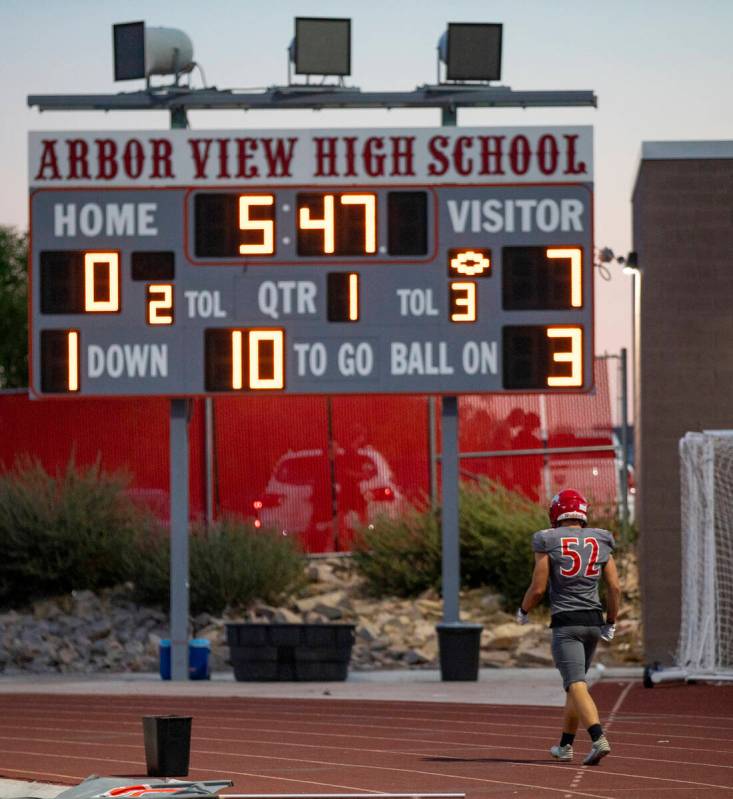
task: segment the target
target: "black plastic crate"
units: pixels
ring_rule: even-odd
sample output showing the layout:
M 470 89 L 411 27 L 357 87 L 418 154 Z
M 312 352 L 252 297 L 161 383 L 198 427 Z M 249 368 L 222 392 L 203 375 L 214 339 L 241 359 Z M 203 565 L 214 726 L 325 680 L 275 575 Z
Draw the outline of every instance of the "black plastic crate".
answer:
M 301 646 L 294 649 L 294 658 L 295 662 L 310 662 L 314 661 L 333 662 L 339 663 L 344 662 L 349 663 L 351 652 L 351 647 L 311 647 Z
M 301 643 L 302 635 L 302 625 L 296 624 L 281 624 L 279 625 L 267 625 L 269 628 L 269 640 L 272 645 L 277 646 L 286 646 L 293 647 L 297 646 Z
M 278 662 L 278 648 L 271 646 L 230 646 L 230 658 L 232 662 L 266 661 Z
M 348 662 L 339 663 L 327 662 L 300 662 L 295 664 L 296 681 L 343 681 L 347 679 L 348 667 Z
M 227 638 L 230 648 L 230 657 L 235 677 L 239 681 L 333 681 L 346 679 L 354 636 L 355 624 L 267 624 L 243 623 L 227 625 Z

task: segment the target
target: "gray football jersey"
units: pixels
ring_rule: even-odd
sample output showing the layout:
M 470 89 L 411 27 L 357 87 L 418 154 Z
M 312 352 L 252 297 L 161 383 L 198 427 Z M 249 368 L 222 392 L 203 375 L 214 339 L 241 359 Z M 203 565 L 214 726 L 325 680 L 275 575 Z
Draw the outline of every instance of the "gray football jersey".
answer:
M 608 530 L 585 527 L 559 527 L 539 531 L 534 534 L 532 545 L 535 552 L 548 553 L 550 560 L 550 570 L 549 591 L 552 614 L 568 611 L 587 610 L 602 610 L 598 589 L 603 567 L 614 549 L 614 537 Z

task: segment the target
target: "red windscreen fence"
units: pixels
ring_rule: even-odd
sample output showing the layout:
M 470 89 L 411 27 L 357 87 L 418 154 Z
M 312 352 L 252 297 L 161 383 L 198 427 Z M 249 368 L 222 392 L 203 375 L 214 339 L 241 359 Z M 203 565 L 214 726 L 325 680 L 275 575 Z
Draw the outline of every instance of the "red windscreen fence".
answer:
M 205 517 L 208 479 L 211 483 L 214 516 L 237 515 L 296 537 L 308 552 L 348 550 L 355 527 L 383 512 L 397 514 L 407 503 L 424 503 L 430 494 L 430 400 L 423 396 L 281 397 L 259 396 L 218 396 L 212 400 L 211 469 L 207 478 L 205 399 L 193 399 L 190 427 L 190 501 L 192 518 Z M 480 457 L 461 458 L 463 478 L 486 476 L 543 503 L 558 489 L 571 486 L 587 494 L 595 504 L 613 504 L 617 497 L 617 478 L 613 451 L 495 456 L 490 453 L 562 447 L 611 446 L 612 440 L 607 361 L 598 360 L 595 367 L 595 390 L 587 395 L 493 395 L 460 397 L 460 453 L 486 453 Z M 168 399 L 122 399 L 30 400 L 26 392 L 0 392 L 0 465 L 8 469 L 20 455 L 31 455 L 52 472 L 64 467 L 72 457 L 79 466 L 99 461 L 106 470 L 124 469 L 130 475 L 131 493 L 165 518 L 168 513 L 169 463 L 168 435 L 170 406 Z

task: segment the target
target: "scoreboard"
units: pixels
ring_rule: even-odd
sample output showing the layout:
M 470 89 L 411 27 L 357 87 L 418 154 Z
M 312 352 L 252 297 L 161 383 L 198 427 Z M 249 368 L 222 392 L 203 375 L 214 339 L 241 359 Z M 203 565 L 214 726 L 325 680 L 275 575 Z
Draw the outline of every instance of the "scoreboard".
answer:
M 52 132 L 29 135 L 32 390 L 35 396 L 199 395 L 225 393 L 304 394 L 542 392 L 588 391 L 592 386 L 593 319 L 592 130 L 588 127 L 339 130 Z

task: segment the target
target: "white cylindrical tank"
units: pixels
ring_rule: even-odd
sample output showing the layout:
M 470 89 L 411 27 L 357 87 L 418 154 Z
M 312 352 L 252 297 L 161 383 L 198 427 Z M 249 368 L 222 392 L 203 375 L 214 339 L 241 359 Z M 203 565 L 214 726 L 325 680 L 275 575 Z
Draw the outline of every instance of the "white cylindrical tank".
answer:
M 145 26 L 145 66 L 146 76 L 155 75 L 162 75 L 190 71 L 194 65 L 192 40 L 182 31 L 177 29 Z

